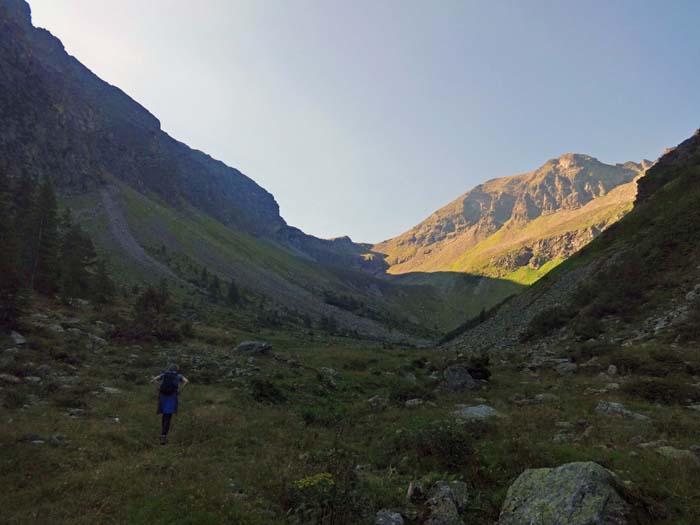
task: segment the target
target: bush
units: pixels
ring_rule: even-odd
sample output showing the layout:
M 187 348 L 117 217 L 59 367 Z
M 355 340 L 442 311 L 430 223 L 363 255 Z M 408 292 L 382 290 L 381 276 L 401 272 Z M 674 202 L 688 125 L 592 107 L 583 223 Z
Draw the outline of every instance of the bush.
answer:
M 700 389 L 677 381 L 664 379 L 641 379 L 630 382 L 624 385 L 623 391 L 629 395 L 654 403 L 660 403 L 670 405 L 691 403 L 700 401 Z
M 472 444 L 474 437 L 473 429 L 465 425 L 452 421 L 439 421 L 427 424 L 415 429 L 406 430 L 400 433 L 397 438 L 396 448 L 402 452 L 412 452 L 420 462 L 428 461 L 433 467 L 450 471 L 458 471 L 464 468 L 465 464 L 473 454 Z
M 555 306 L 541 311 L 532 318 L 527 328 L 520 338 L 524 341 L 528 341 L 549 335 L 555 330 L 564 326 L 570 320 L 571 316 L 567 310 L 560 306 Z
M 301 407 L 299 412 L 303 420 L 306 425 L 317 425 L 325 427 L 331 427 L 336 426 L 339 422 L 343 420 L 344 415 L 343 410 L 334 405 L 327 405 L 314 405 Z
M 286 397 L 280 389 L 273 383 L 266 379 L 252 378 L 249 383 L 251 395 L 256 401 L 261 402 L 275 404 L 283 403 L 287 400 Z
M 616 366 L 619 373 L 623 375 L 632 374 L 636 372 L 642 367 L 643 363 L 639 357 L 625 354 L 618 354 L 613 356 L 609 359 L 609 363 Z
M 410 399 L 420 398 L 423 399 L 434 399 L 435 396 L 432 390 L 425 386 L 420 385 L 413 383 L 415 384 L 396 384 L 391 390 L 389 394 L 389 398 L 394 401 L 400 402 L 404 402 Z
M 600 357 L 611 353 L 618 348 L 616 345 L 594 341 L 595 342 L 588 342 L 578 345 L 572 356 L 573 360 L 578 363 L 586 362 L 594 357 Z

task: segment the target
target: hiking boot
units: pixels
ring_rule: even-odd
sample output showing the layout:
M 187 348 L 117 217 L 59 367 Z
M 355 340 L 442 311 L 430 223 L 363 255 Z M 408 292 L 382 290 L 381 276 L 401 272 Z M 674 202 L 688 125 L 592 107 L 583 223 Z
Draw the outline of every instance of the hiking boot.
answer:
M 165 445 L 167 443 L 167 439 L 166 435 L 161 435 L 160 438 L 160 443 L 161 445 Z

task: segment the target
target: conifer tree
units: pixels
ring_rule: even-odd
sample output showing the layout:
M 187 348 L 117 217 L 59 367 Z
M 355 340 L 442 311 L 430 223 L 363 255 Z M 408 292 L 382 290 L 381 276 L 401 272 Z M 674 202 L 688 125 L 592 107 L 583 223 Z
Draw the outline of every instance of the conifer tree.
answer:
M 113 300 L 116 293 L 116 287 L 114 282 L 108 274 L 104 261 L 100 260 L 97 265 L 97 270 L 94 278 L 93 293 L 94 298 L 98 303 L 105 304 L 109 303 Z
M 236 305 L 240 300 L 240 293 L 236 284 L 234 280 L 231 280 L 229 284 L 228 289 L 226 300 L 229 305 Z
M 89 266 L 93 264 L 96 256 L 94 246 L 91 240 L 83 231 L 79 224 L 74 224 L 64 236 L 60 253 L 61 281 L 61 289 L 63 294 L 70 297 L 79 297 L 84 298 L 89 297 L 91 288 L 91 276 L 88 270 Z
M 43 181 L 39 190 L 36 215 L 37 229 L 36 251 L 30 278 L 30 286 L 42 293 L 51 294 L 57 292 L 59 285 L 59 268 L 58 264 L 59 246 L 59 240 L 56 196 L 51 179 L 47 176 Z
M 38 224 L 36 194 L 36 181 L 31 175 L 24 175 L 16 178 L 12 187 L 14 227 L 18 240 L 19 262 L 20 277 L 24 286 L 29 284 L 33 272 L 36 255 L 38 235 Z
M 12 327 L 19 314 L 20 306 L 21 278 L 20 273 L 20 248 L 12 215 L 8 187 L 9 179 L 0 171 L 0 249 L 3 253 L 0 257 L 0 327 L 7 328 Z
M 218 275 L 214 274 L 211 280 L 209 287 L 209 293 L 212 298 L 217 299 L 219 298 L 221 292 L 220 287 L 220 281 Z

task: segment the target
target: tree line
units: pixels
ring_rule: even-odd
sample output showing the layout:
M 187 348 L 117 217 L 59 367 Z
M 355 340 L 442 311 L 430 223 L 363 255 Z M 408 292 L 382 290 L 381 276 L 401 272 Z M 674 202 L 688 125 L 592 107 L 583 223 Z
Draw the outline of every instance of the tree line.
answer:
M 63 298 L 81 298 L 103 303 L 111 302 L 115 293 L 115 286 L 107 271 L 104 261 L 98 258 L 92 241 L 79 224 L 74 221 L 69 207 L 59 211 L 55 190 L 50 177 L 45 177 L 39 181 L 29 175 L 12 179 L 0 171 L 0 327 L 10 327 L 14 325 L 29 294 L 33 292 L 49 296 L 59 295 Z

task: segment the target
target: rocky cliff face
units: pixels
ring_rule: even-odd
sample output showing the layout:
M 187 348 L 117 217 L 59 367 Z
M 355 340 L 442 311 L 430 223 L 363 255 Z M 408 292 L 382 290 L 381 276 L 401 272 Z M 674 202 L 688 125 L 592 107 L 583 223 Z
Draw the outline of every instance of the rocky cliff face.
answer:
M 154 192 L 171 205 L 189 204 L 205 211 L 223 222 L 257 235 L 271 235 L 286 227 L 273 196 L 240 172 L 173 139 L 161 130 L 159 121 L 145 109 L 117 88 L 106 83 L 65 52 L 61 42 L 47 31 L 32 26 L 29 5 L 22 0 L 1 0 L 0 5 L 0 119 L 3 124 L 0 133 L 0 168 L 15 176 L 32 175 L 36 176 L 51 175 L 64 190 L 83 191 L 93 188 L 114 177 L 142 192 Z
M 478 186 L 438 211 L 418 225 L 400 236 L 376 245 L 373 249 L 385 254 L 392 273 L 447 270 L 484 272 L 501 276 L 526 265 L 537 270 L 550 261 L 567 257 L 620 217 L 630 206 L 634 198 L 634 181 L 650 164 L 647 160 L 639 164 L 631 162 L 620 165 L 607 165 L 590 156 L 578 154 L 566 154 L 548 161 L 542 167 L 530 173 L 492 180 Z M 608 211 L 591 224 L 589 211 L 600 210 L 599 200 L 607 199 Z M 489 256 L 475 257 L 483 252 Z

